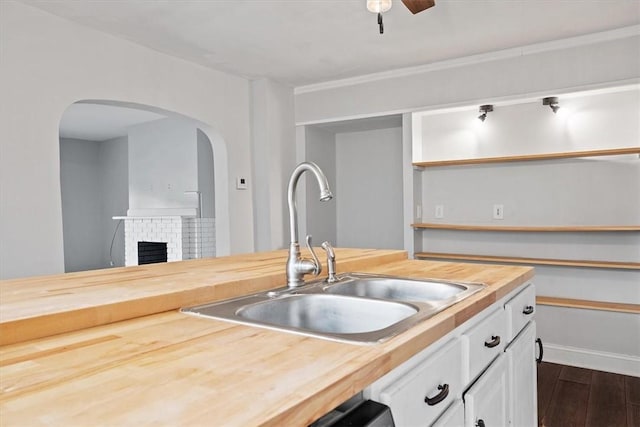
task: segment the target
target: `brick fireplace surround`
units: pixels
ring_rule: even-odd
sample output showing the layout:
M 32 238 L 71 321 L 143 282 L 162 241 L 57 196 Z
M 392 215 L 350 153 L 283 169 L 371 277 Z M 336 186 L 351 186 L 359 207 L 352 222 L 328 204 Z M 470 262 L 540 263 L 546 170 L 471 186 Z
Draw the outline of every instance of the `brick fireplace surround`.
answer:
M 131 266 L 138 265 L 138 242 L 142 241 L 167 243 L 167 258 L 168 262 L 215 256 L 215 218 L 198 218 L 187 216 L 151 216 L 145 217 L 127 216 L 113 218 L 124 220 L 125 230 L 125 266 Z

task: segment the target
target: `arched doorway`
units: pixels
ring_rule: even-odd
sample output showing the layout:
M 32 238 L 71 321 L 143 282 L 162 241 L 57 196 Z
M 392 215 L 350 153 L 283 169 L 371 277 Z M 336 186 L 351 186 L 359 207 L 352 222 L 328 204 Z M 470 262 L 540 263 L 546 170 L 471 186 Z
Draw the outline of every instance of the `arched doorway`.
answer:
M 228 253 L 228 203 L 226 191 L 217 191 L 226 179 L 226 150 L 217 132 L 206 125 L 185 116 L 148 106 L 113 101 L 85 100 L 68 106 L 60 122 L 60 169 L 65 265 L 66 272 L 117 266 L 140 264 L 137 241 L 161 241 L 165 243 L 169 261 L 214 256 Z M 220 226 L 227 228 L 220 233 Z

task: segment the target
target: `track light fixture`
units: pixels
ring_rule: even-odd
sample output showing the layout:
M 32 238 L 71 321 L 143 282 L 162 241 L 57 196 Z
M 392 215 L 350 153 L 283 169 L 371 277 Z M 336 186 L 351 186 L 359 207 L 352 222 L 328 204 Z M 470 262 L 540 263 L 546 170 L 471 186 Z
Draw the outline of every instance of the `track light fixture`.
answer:
M 559 101 L 557 97 L 547 97 L 543 98 L 542 103 L 545 106 L 549 106 L 552 110 L 554 114 L 558 111 L 560 107 L 559 105 Z
M 480 121 L 484 122 L 486 118 L 488 113 L 493 111 L 493 105 L 487 104 L 489 105 L 482 105 L 479 107 L 479 111 L 481 114 L 477 117 Z

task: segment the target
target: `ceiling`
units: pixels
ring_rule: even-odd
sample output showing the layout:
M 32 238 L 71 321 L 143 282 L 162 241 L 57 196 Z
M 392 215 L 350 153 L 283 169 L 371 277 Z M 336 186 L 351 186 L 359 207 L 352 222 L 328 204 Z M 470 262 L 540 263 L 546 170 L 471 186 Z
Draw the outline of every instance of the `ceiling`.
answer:
M 636 0 L 438 0 L 435 7 L 416 15 L 411 15 L 398 0 L 384 16 L 385 34 L 379 34 L 375 15 L 367 11 L 364 0 L 176 0 L 170 1 L 114 0 L 22 0 L 27 3 L 90 27 L 171 55 L 215 69 L 253 79 L 268 78 L 295 87 L 424 64 L 636 25 L 640 24 L 640 2 Z

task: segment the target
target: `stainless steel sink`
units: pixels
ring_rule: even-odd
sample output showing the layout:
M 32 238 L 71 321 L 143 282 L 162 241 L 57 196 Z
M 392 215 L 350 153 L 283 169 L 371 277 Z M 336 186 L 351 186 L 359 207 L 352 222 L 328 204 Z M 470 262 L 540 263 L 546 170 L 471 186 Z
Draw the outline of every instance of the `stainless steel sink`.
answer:
M 323 280 L 315 281 L 294 289 L 286 288 L 208 304 L 182 309 L 183 313 L 290 332 L 299 334 L 352 343 L 375 343 L 384 341 L 406 330 L 485 287 L 480 284 L 411 279 L 398 277 L 352 273 L 337 275 L 338 282 L 330 284 Z
M 337 276 L 337 282 L 325 288 L 326 292 L 333 294 L 402 301 L 431 301 L 455 303 L 482 289 L 484 285 L 479 284 L 436 280 L 422 280 L 356 273 L 345 273 Z
M 414 323 L 415 315 L 420 312 L 420 308 L 414 305 L 392 301 L 324 294 L 321 287 L 313 286 L 319 293 L 310 292 L 309 288 L 291 292 L 287 290 L 257 294 L 240 298 L 183 309 L 181 311 L 185 313 L 292 332 L 305 335 L 317 336 L 340 341 L 355 342 L 376 342 L 395 335 L 409 327 L 404 322 Z
M 329 295 L 308 294 L 306 295 L 293 295 L 286 297 L 242 307 L 236 314 L 240 317 L 266 323 L 312 331 L 345 334 L 354 334 L 371 332 L 386 328 L 418 312 L 416 307 L 406 304 L 385 301 Z

